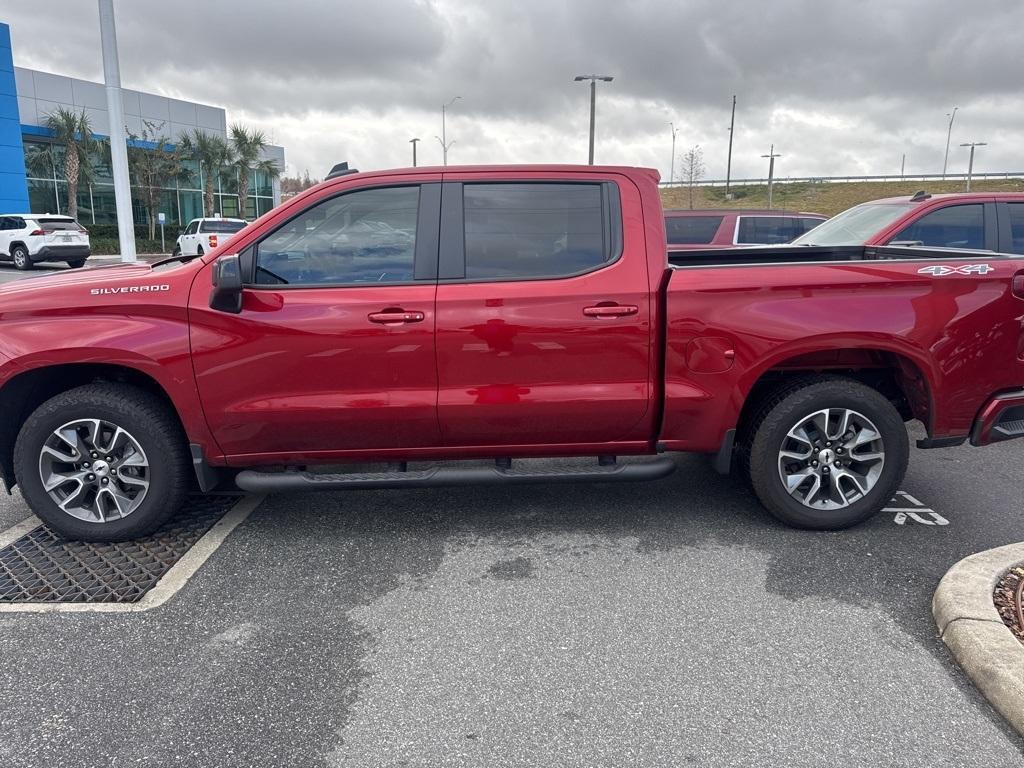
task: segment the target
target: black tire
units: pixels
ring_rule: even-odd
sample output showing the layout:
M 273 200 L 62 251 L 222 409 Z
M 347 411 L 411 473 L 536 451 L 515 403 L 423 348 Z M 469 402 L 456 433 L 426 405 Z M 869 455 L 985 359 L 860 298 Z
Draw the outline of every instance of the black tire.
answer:
M 75 269 L 82 268 L 85 264 L 87 259 L 78 259 L 74 260 L 70 260 L 66 262 L 70 268 Z
M 197 246 L 197 256 L 201 257 L 204 253 L 202 246 Z
M 69 539 L 92 541 L 122 541 L 146 535 L 161 527 L 182 505 L 191 482 L 186 438 L 174 414 L 158 397 L 132 386 L 109 383 L 98 383 L 78 387 L 51 398 L 38 407 L 25 422 L 17 437 L 14 456 L 16 478 L 22 493 L 32 511 L 54 531 Z M 44 489 L 39 469 L 40 454 L 44 444 L 54 430 L 74 419 L 104 419 L 128 431 L 140 445 L 149 461 L 149 488 L 138 507 L 123 517 L 105 522 L 92 522 L 80 519 L 62 510 Z
M 172 257 L 176 257 L 180 256 L 181 252 L 181 248 L 177 246 L 176 245 L 171 254 Z
M 10 250 L 10 255 L 16 268 L 24 271 L 33 269 L 33 265 L 27 249 L 24 245 L 16 245 Z
M 902 418 L 890 401 L 878 392 L 856 381 L 837 377 L 820 377 L 804 380 L 797 386 L 783 388 L 768 398 L 753 420 L 750 431 L 749 472 L 754 491 L 767 510 L 779 520 L 794 527 L 819 530 L 838 530 L 858 524 L 872 517 L 889 502 L 904 477 L 909 458 L 909 438 Z M 787 434 L 809 415 L 826 408 L 847 409 L 857 412 L 871 421 L 878 431 L 884 452 L 884 460 L 876 481 L 861 497 L 838 509 L 823 509 L 807 506 L 788 492 L 780 474 L 780 453 Z

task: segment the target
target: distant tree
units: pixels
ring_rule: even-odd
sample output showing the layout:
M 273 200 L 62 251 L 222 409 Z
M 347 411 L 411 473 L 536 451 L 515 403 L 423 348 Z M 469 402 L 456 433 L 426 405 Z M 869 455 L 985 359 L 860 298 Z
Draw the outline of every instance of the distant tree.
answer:
M 248 188 L 250 176 L 255 173 L 263 173 L 274 179 L 281 174 L 276 161 L 262 158 L 263 151 L 267 147 L 265 136 L 262 131 L 235 124 L 230 128 L 230 144 L 233 156 L 233 165 L 238 174 L 239 188 L 238 194 L 240 216 L 245 218 L 249 193 Z
M 194 159 L 199 165 L 204 179 L 204 216 L 211 217 L 214 212 L 214 181 L 224 173 L 224 169 L 232 164 L 234 159 L 231 147 L 223 137 L 195 128 L 183 135 L 180 141 L 180 147 L 185 156 Z
M 301 177 L 297 176 L 293 177 L 281 176 L 281 197 L 286 199 L 294 196 L 319 183 L 320 179 L 311 178 L 307 168 Z
M 183 147 L 171 145 L 167 137 L 158 133 L 162 126 L 152 122 L 143 120 L 144 127 L 141 135 L 129 134 L 134 143 L 141 140 L 156 145 L 151 149 L 129 144 L 127 151 L 130 177 L 134 186 L 140 191 L 144 208 L 147 214 L 150 240 L 155 240 L 156 224 L 157 216 L 164 190 L 175 181 L 186 181 L 190 174 L 184 167 Z
M 93 177 L 93 155 L 99 145 L 92 133 L 90 121 L 85 111 L 75 112 L 64 107 L 59 107 L 44 118 L 43 125 L 52 132 L 56 145 L 64 147 L 64 174 L 67 185 L 67 215 L 77 219 L 77 194 L 80 181 L 90 181 Z
M 694 185 L 704 176 L 705 170 L 703 159 L 703 152 L 699 145 L 695 145 L 682 155 L 682 177 L 688 186 L 689 209 L 694 209 Z

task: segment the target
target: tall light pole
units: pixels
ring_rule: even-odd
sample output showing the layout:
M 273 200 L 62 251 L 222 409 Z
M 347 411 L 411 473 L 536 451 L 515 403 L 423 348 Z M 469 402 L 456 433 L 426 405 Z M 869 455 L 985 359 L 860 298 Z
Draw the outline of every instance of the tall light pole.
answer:
M 983 146 L 987 146 L 987 142 L 969 142 L 960 144 L 961 147 L 970 147 L 969 164 L 967 178 L 966 192 L 971 192 L 971 184 L 975 151 L 975 147 Z
M 418 138 L 411 138 L 410 142 L 412 146 L 412 166 L 417 168 L 417 143 L 421 140 Z
M 900 176 L 902 180 L 905 175 L 905 165 L 906 153 L 903 153 L 901 161 L 901 169 Z
M 671 154 L 670 179 L 670 184 L 674 182 L 675 152 L 675 148 L 677 131 L 674 127 L 674 123 L 670 121 L 668 124 L 670 125 L 672 138 L 671 147 Z
M 134 227 L 127 157 L 125 124 L 123 114 L 113 0 L 98 0 L 102 55 L 110 128 L 111 161 L 119 239 L 119 248 L 122 262 L 134 262 L 136 258 Z
M 958 107 L 954 107 L 952 113 L 948 113 L 949 120 L 947 134 L 947 139 L 944 158 L 942 177 L 945 179 L 947 170 L 950 140 L 952 127 Z
M 760 156 L 763 158 L 769 158 L 768 191 L 768 209 L 772 209 L 773 189 L 774 166 L 775 158 L 782 156 L 779 154 L 774 153 L 774 145 L 772 143 L 769 154 Z
M 590 80 L 590 115 L 589 138 L 589 147 L 588 164 L 593 166 L 594 162 L 595 132 L 596 102 L 596 82 L 599 80 L 603 82 L 611 82 L 614 76 L 596 75 L 578 75 L 573 80 L 577 82 Z
M 458 100 L 462 98 L 461 96 L 455 96 L 452 100 L 442 106 L 442 133 L 441 137 L 435 136 L 441 145 L 443 150 L 443 165 L 447 167 L 447 157 L 449 148 L 455 143 L 454 138 L 451 142 L 447 142 L 446 135 L 446 110 L 450 107 Z
M 727 173 L 725 191 L 726 199 L 729 199 L 730 193 L 731 169 L 731 159 L 733 143 L 736 103 L 736 95 L 732 96 L 732 110 L 729 131 L 729 138 L 727 162 Z

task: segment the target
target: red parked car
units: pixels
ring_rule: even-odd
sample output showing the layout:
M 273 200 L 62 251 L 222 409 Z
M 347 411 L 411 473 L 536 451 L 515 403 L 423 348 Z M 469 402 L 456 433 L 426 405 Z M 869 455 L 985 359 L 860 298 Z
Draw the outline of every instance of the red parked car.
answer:
M 988 443 L 1024 435 L 1024 258 L 952 247 L 889 246 L 787 247 L 814 260 L 803 264 L 779 261 L 769 248 L 708 251 L 710 263 L 670 266 L 656 171 L 623 167 L 531 166 L 421 168 L 335 176 L 268 213 L 213 251 L 146 264 L 100 267 L 0 286 L 0 475 L 50 527 L 69 537 L 115 541 L 152 531 L 175 512 L 191 485 L 269 491 L 645 480 L 661 478 L 677 467 L 667 451 L 710 453 L 719 472 L 737 465 L 771 513 L 792 525 L 830 530 L 858 523 L 882 508 L 898 487 L 910 454 L 905 420 L 919 419 L 928 432 L 920 447 Z M 1013 245 L 1015 213 L 991 199 L 994 242 Z M 526 459 L 552 456 L 591 457 L 590 465 L 531 468 Z M 341 462 L 389 462 L 385 470 L 333 473 L 323 467 Z M 450 463 L 466 459 L 490 459 L 484 467 Z
M 876 200 L 850 208 L 794 241 L 794 245 L 840 246 L 849 245 L 896 245 L 985 250 L 1024 255 L 1024 193 L 964 193 L 931 195 L 920 191 L 914 195 Z
M 667 244 L 670 251 L 678 251 L 715 248 L 726 248 L 747 245 L 785 244 L 813 229 L 827 219 L 822 214 L 758 209 L 696 209 L 692 210 L 665 210 Z

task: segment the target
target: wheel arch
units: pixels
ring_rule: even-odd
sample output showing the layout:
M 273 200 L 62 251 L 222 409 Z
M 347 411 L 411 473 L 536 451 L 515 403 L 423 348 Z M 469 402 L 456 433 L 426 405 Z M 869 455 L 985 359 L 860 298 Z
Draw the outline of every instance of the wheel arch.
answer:
M 125 384 L 148 392 L 164 402 L 181 427 L 183 435 L 188 434 L 178 409 L 167 390 L 153 377 L 140 369 L 120 364 L 92 363 L 64 363 L 23 370 L 8 380 L 0 390 L 0 474 L 8 491 L 14 487 L 15 481 L 13 462 L 14 446 L 18 433 L 28 416 L 45 401 L 58 394 L 83 385 L 100 381 Z
M 737 421 L 738 435 L 743 436 L 760 404 L 780 388 L 791 386 L 803 379 L 816 376 L 831 375 L 858 381 L 876 390 L 888 398 L 906 420 L 916 419 L 922 421 L 931 436 L 934 416 L 934 381 L 932 373 L 924 361 L 904 351 L 884 346 L 866 347 L 836 347 L 787 355 L 780 355 L 766 362 L 753 372 L 745 389 L 745 394 Z

